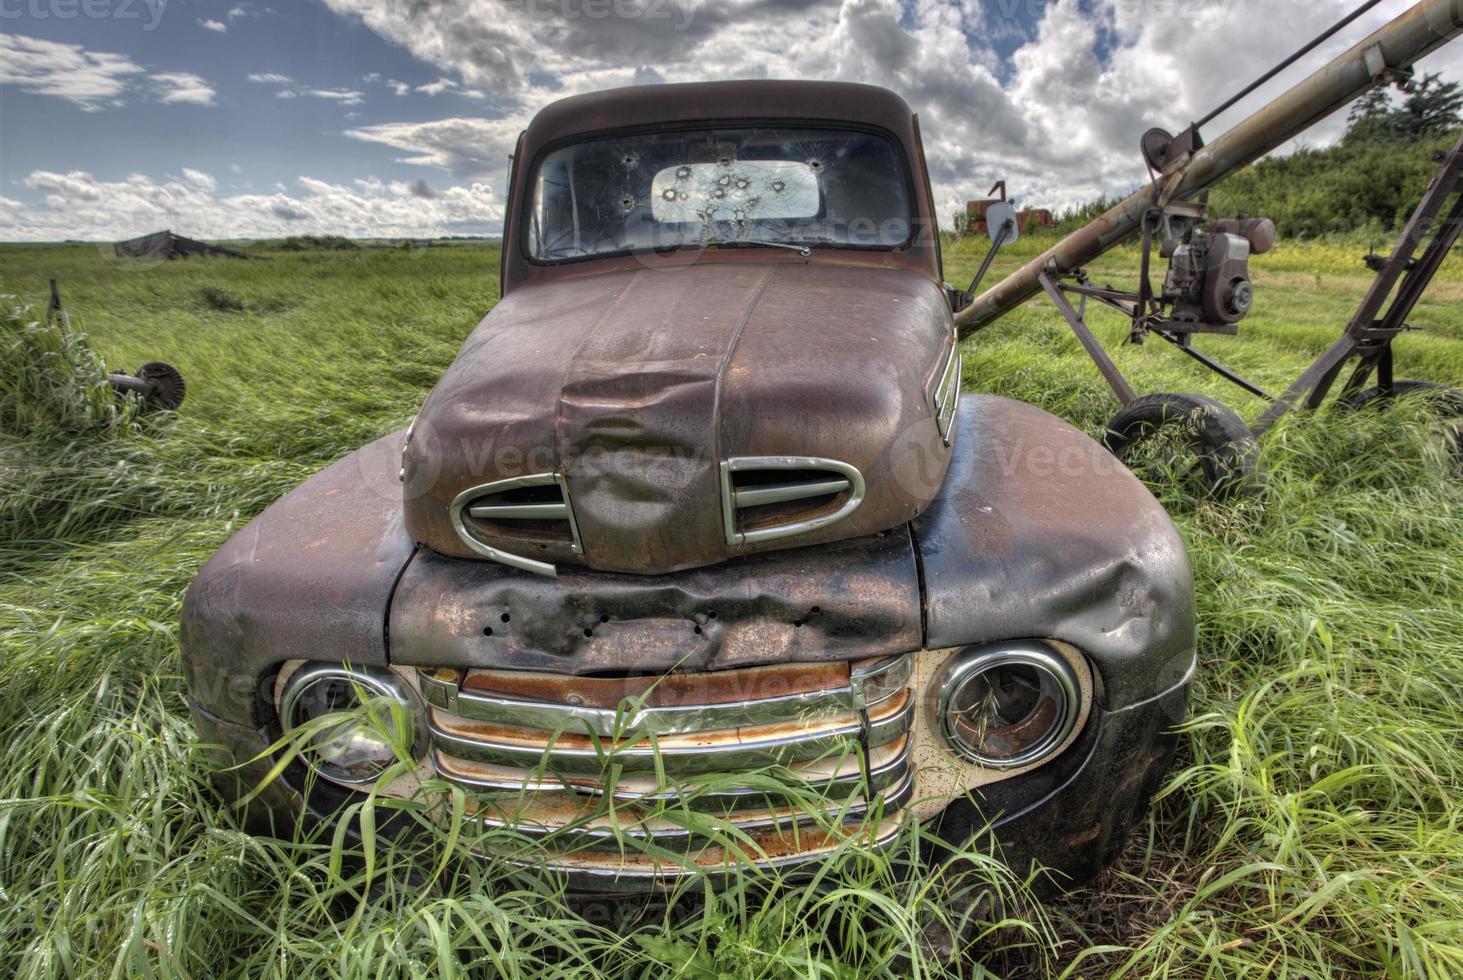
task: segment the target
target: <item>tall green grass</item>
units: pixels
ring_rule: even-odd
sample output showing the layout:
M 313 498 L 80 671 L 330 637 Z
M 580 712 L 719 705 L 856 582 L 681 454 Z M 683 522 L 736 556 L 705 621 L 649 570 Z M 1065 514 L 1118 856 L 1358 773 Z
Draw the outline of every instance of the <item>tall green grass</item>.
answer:
M 1263 443 L 1269 493 L 1237 504 L 1179 503 L 1173 513 L 1190 545 L 1201 597 L 1201 664 L 1181 759 L 1154 814 L 1118 866 L 1094 886 L 1043 907 L 1007 901 L 1008 921 L 930 876 L 899 876 L 899 854 L 875 861 L 849 848 L 810 882 L 752 880 L 717 894 L 691 884 L 686 902 L 616 908 L 567 902 L 559 883 L 451 851 L 475 844 L 505 854 L 532 854 L 502 835 L 453 841 L 430 832 L 372 852 L 328 829 L 278 839 L 249 836 L 212 793 L 184 702 L 177 661 L 177 611 L 186 584 L 212 550 L 271 500 L 332 459 L 407 422 L 462 338 L 497 296 L 495 248 L 276 254 L 262 261 L 200 260 L 133 267 L 89 248 L 4 248 L 1 290 L 38 304 L 52 275 L 108 367 L 168 359 L 187 375 L 190 396 L 181 413 L 109 438 L 0 434 L 0 719 L 6 761 L 0 791 L 0 970 L 24 976 L 544 976 L 835 977 L 956 973 L 1217 976 L 1241 974 L 1451 976 L 1463 970 L 1463 578 L 1463 500 L 1419 410 L 1287 418 Z M 1200 344 L 1278 388 L 1337 332 L 1368 279 L 1345 248 L 1285 246 L 1256 262 L 1259 302 L 1241 337 Z M 966 342 L 966 387 L 1031 400 L 1097 433 L 1117 407 L 1058 316 L 1033 304 Z M 1399 376 L 1463 381 L 1463 281 L 1451 267 L 1415 319 L 1431 330 L 1399 342 Z M 1116 354 L 1141 390 L 1195 390 L 1224 398 L 1248 416 L 1259 408 L 1154 341 Z M 976 917 L 956 968 L 931 958 L 923 926 Z M 952 281 L 973 271 L 981 249 L 971 241 L 947 253 Z M 1021 889 L 986 861 L 977 882 L 1010 894 Z M 1093 270 L 1116 281 L 1137 263 L 1122 251 Z M 1095 316 L 1095 330 L 1114 346 L 1125 330 L 1116 318 Z M 994 274 L 1041 248 L 1024 240 Z M 25 381 L 7 361 L 0 386 Z

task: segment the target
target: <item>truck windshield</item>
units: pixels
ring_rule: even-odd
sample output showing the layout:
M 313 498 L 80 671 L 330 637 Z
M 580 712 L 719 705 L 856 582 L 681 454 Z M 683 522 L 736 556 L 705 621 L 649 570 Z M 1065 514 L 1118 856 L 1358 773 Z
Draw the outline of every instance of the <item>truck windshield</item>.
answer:
M 533 202 L 526 232 L 529 255 L 539 261 L 553 261 L 624 252 L 772 242 L 814 246 L 890 249 L 906 244 L 912 233 L 904 158 L 890 139 L 870 133 L 829 129 L 761 127 L 646 134 L 591 140 L 562 147 L 544 155 L 532 182 Z

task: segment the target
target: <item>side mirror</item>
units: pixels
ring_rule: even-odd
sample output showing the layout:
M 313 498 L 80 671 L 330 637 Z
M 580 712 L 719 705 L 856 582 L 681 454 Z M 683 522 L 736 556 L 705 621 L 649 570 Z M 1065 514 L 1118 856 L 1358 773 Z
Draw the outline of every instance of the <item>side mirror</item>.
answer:
M 985 215 L 988 235 L 993 245 L 998 247 L 1015 243 L 1021 236 L 1015 208 L 1007 202 L 998 202 L 988 206 Z
M 1003 201 L 991 204 L 986 208 L 985 219 L 991 246 L 969 287 L 965 292 L 973 297 L 997 253 L 1001 247 L 1016 242 L 1020 236 L 1019 228 L 1015 209 L 1008 203 Z

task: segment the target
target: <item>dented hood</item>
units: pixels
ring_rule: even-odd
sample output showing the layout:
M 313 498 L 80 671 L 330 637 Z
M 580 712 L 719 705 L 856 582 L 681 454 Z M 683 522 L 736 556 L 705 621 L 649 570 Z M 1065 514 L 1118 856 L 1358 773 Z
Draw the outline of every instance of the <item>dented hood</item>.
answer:
M 572 562 L 607 571 L 655 574 L 716 563 L 737 554 L 848 538 L 902 524 L 928 506 L 942 480 L 950 453 L 936 426 L 931 391 L 952 349 L 951 318 L 938 284 L 912 271 L 822 260 L 748 261 L 753 256 L 724 254 L 672 269 L 637 267 L 568 275 L 514 290 L 474 330 L 417 417 L 405 462 L 405 524 L 414 538 L 444 555 L 482 557 L 465 537 L 492 548 L 554 564 Z M 833 523 L 777 540 L 729 541 L 721 464 L 732 457 L 819 457 L 854 466 L 864 482 L 863 499 Z M 533 476 L 555 478 L 555 487 L 491 498 L 498 502 L 555 500 L 566 490 L 575 526 L 530 520 L 454 524 L 451 505 L 472 488 Z M 825 499 L 769 507 L 757 520 L 772 524 L 841 511 L 852 492 Z

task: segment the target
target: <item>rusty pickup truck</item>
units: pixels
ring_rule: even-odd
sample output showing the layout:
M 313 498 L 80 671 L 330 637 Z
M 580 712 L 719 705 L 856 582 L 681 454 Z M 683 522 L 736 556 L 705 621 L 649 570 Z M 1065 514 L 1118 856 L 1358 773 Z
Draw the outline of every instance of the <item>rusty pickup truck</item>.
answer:
M 537 867 L 589 890 L 635 893 L 744 870 L 797 868 L 849 843 L 889 848 L 913 822 L 959 847 L 977 839 L 1022 872 L 1036 862 L 1063 882 L 1084 881 L 1112 859 L 1169 765 L 1195 664 L 1194 588 L 1184 546 L 1165 512 L 1138 480 L 1082 431 L 1028 404 L 962 390 L 962 366 L 917 118 L 902 98 L 877 87 L 840 83 L 749 81 L 627 88 L 567 98 L 541 110 L 517 141 L 506 199 L 499 302 L 470 334 L 409 427 L 343 458 L 280 499 L 230 539 L 195 577 L 183 609 L 182 653 L 200 739 L 219 748 L 220 782 L 284 825 L 330 820 L 367 792 L 402 797 L 460 787 L 471 801 L 464 818 L 543 839 Z M 732 831 L 707 835 L 682 810 L 712 813 Z

